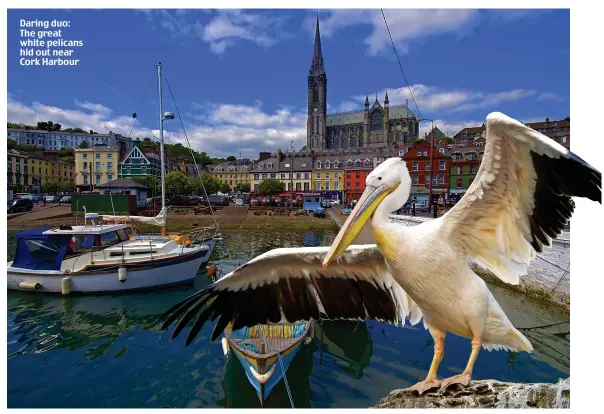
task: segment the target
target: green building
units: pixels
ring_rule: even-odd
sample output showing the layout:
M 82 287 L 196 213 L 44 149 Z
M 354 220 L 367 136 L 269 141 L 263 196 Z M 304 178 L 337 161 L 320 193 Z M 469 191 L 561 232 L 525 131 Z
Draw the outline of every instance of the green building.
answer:
M 467 190 L 475 178 L 479 168 L 480 162 L 478 159 L 474 159 L 470 160 L 466 159 L 453 159 L 452 157 L 450 165 L 450 181 L 449 192 L 451 201 L 455 202 L 459 200 Z
M 153 175 L 159 178 L 161 177 L 161 164 L 159 155 L 152 152 L 148 152 L 146 153 L 141 150 L 139 141 L 133 141 L 133 149 L 120 161 L 119 168 L 119 178 L 131 178 L 139 176 Z

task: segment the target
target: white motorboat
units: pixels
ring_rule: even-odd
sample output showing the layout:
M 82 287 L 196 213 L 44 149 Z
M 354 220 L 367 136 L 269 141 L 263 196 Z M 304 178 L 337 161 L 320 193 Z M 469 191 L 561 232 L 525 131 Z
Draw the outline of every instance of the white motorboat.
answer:
M 207 241 L 200 245 L 187 245 L 171 237 L 158 237 L 147 239 L 132 239 L 132 228 L 126 224 L 101 225 L 94 224 L 81 226 L 63 226 L 59 228 L 47 228 L 27 230 L 17 234 L 17 248 L 14 260 L 8 263 L 8 289 L 37 291 L 67 294 L 73 292 L 87 293 L 124 291 L 151 288 L 192 282 L 199 268 L 207 264 L 214 246 L 214 240 Z

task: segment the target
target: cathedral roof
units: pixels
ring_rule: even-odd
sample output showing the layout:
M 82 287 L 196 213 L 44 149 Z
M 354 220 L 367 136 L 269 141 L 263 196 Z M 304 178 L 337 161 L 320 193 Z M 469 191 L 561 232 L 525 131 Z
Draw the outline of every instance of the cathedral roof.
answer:
M 326 126 L 330 127 L 333 126 L 353 124 L 363 123 L 365 111 L 358 111 L 356 112 L 351 112 L 328 114 L 326 118 Z M 408 119 L 416 119 L 416 116 L 410 111 L 406 105 L 401 105 L 397 106 L 391 106 L 389 109 L 389 121 Z

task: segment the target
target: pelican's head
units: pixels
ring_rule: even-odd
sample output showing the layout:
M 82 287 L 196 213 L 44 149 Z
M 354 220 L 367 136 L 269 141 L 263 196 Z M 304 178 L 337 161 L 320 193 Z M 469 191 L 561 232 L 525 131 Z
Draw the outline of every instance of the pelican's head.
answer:
M 371 172 L 366 179 L 366 188 L 353 210 L 339 232 L 323 262 L 325 268 L 330 262 L 347 248 L 357 236 L 369 219 L 380 220 L 387 220 L 390 213 L 402 207 L 409 197 L 411 185 L 411 179 L 404 160 L 398 157 L 388 159 Z

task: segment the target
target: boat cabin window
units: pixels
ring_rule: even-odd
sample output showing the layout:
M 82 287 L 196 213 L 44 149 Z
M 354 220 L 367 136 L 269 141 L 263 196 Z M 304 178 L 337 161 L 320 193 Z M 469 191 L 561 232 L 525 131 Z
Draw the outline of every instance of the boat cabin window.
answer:
M 68 253 L 76 253 L 88 251 L 93 248 L 94 244 L 94 236 L 90 235 L 79 235 L 77 236 L 73 236 L 70 241 L 68 247 Z
M 109 233 L 104 233 L 100 235 L 99 240 L 100 238 L 100 247 L 104 247 L 112 245 L 120 242 L 120 240 L 117 235 L 117 232 L 107 232 Z M 98 246 L 99 243 L 97 241 L 96 245 Z
M 117 231 L 118 236 L 121 241 L 125 241 L 129 240 L 129 239 L 132 234 L 132 232 L 130 228 L 124 228 Z
M 129 253 L 130 255 L 131 256 L 147 254 L 152 253 L 156 253 L 156 250 L 150 250 L 152 251 L 146 250 L 148 251 L 133 251 Z
M 30 253 L 35 259 L 39 264 L 53 264 L 57 261 L 57 257 L 59 253 L 59 248 L 53 241 L 49 240 L 24 240 L 24 244 Z

